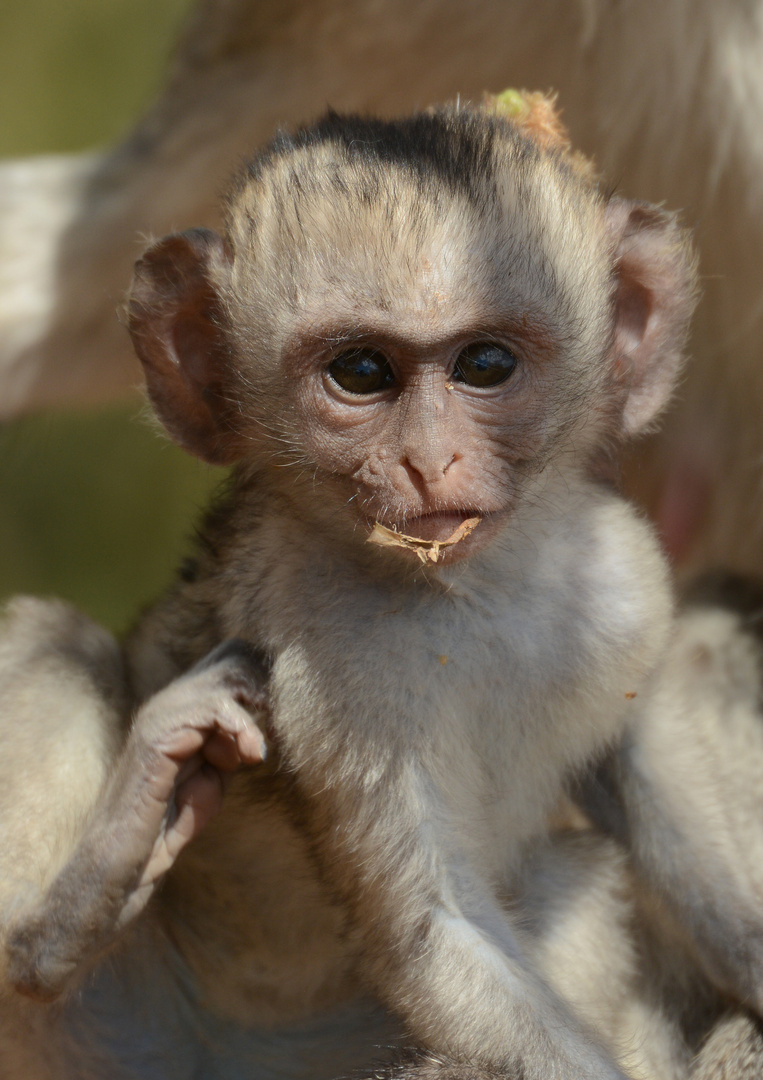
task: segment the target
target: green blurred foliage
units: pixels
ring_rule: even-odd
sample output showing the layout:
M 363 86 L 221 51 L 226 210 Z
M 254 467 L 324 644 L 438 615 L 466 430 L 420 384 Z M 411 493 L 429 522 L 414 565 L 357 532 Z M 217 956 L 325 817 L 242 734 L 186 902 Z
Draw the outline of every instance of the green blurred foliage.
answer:
M 163 590 L 177 565 L 211 486 L 219 480 L 218 472 L 186 457 L 149 426 L 134 403 L 90 414 L 45 416 L 10 424 L 0 431 L 0 596 L 21 592 L 62 596 L 115 630 L 125 629 L 140 609 Z
M 156 89 L 173 40 L 190 0 L 1 0 L 0 11 L 0 156 L 79 150 L 113 140 L 124 132 Z
M 121 629 L 164 587 L 187 544 L 193 522 L 219 474 L 171 448 L 140 415 L 140 404 L 133 403 L 93 413 L 36 417 L 0 427 L 0 598 L 19 591 L 64 596 L 112 628 Z M 187 0 L 0 0 L 0 156 L 78 150 L 119 138 L 155 92 Z

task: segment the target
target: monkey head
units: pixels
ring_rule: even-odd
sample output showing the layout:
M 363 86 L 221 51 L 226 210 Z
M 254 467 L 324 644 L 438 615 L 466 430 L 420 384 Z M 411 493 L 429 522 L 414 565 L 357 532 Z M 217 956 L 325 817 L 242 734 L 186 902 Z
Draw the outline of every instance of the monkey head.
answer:
M 129 302 L 129 326 L 157 415 L 178 444 L 207 461 L 255 470 L 287 500 L 299 500 L 301 514 L 356 543 L 367 538 L 375 522 L 425 541 L 444 541 L 469 518 L 482 518 L 479 529 L 443 553 L 449 562 L 473 553 L 509 524 L 518 502 L 552 463 L 558 472 L 591 473 L 612 445 L 650 425 L 674 387 L 695 289 L 695 263 L 686 237 L 672 216 L 652 206 L 603 195 L 594 180 L 571 168 L 563 153 L 539 144 L 511 122 L 479 110 L 449 108 L 394 122 L 330 115 L 315 126 L 277 140 L 250 163 L 228 199 L 225 236 L 199 228 L 159 240 L 138 261 Z

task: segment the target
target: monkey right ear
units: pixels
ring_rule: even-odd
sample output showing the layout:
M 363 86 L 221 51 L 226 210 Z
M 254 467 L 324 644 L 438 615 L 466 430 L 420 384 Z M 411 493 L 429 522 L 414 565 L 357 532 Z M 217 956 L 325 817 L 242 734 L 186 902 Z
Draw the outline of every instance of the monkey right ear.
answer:
M 136 264 L 127 306 L 129 331 L 146 376 L 148 394 L 160 420 L 174 440 L 185 449 L 212 464 L 230 464 L 242 455 L 226 396 L 231 375 L 219 287 L 230 272 L 231 256 L 223 239 L 214 231 L 199 228 L 168 236 L 151 246 Z
M 607 206 L 606 219 L 615 243 L 614 343 L 614 376 L 623 394 L 622 427 L 624 435 L 633 435 L 648 428 L 668 401 L 677 381 L 690 318 L 695 305 L 697 290 L 696 259 L 686 230 L 681 227 L 674 215 L 648 203 L 612 198 Z

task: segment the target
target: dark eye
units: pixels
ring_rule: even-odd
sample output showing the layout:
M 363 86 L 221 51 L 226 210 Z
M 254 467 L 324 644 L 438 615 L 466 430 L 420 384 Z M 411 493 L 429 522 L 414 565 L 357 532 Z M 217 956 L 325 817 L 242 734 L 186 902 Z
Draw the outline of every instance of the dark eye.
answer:
M 453 374 L 453 381 L 462 382 L 472 387 L 481 388 L 493 387 L 507 380 L 516 367 L 517 361 L 511 352 L 491 343 L 482 342 L 469 345 L 459 354 Z
M 388 388 L 394 384 L 394 375 L 387 359 L 382 353 L 374 349 L 361 347 L 351 349 L 338 355 L 327 368 L 331 378 L 343 389 L 354 394 L 369 394 Z

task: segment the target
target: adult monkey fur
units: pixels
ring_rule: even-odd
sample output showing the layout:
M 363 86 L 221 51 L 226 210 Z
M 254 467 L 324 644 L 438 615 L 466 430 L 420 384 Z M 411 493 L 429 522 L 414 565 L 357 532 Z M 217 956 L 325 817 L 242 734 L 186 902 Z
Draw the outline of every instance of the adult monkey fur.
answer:
M 385 1067 L 385 1076 L 623 1077 L 616 1055 L 642 1076 L 689 1075 L 694 1047 L 705 1046 L 693 1074 L 704 1078 L 720 1059 L 738 1080 L 758 1074 L 761 1046 L 753 1019 L 725 1008 L 729 995 L 761 1009 L 756 864 L 718 833 L 708 853 L 696 827 L 687 835 L 653 747 L 678 725 L 704 667 L 718 667 L 710 683 L 756 722 L 756 655 L 733 622 L 707 644 L 687 615 L 674 633 L 665 569 L 648 526 L 602 482 L 611 448 L 651 422 L 671 391 L 694 295 L 693 259 L 674 219 L 649 205 L 604 197 L 572 156 L 493 116 L 455 108 L 391 124 L 330 116 L 320 126 L 278 141 L 253 162 L 230 201 L 226 237 L 198 229 L 157 242 L 137 265 L 129 321 L 158 415 L 177 442 L 205 459 L 237 464 L 231 496 L 208 520 L 197 561 L 127 641 L 123 656 L 106 635 L 64 608 L 30 601 L 16 606 L 3 642 L 6 956 L 8 982 L 42 1000 L 81 982 L 58 1012 L 5 997 L 7 1076 L 328 1076 L 368 1063 L 376 1045 L 403 1041 L 390 1018 L 362 1005 L 363 984 L 396 1015 L 408 1040 L 435 1053 Z M 619 740 L 603 789 L 625 817 L 645 891 L 640 917 L 620 897 L 623 870 L 607 843 L 581 837 L 536 850 L 563 785 Z M 623 921 L 641 917 L 658 958 L 640 983 Z M 263 673 L 250 646 L 269 657 L 272 753 L 264 766 L 262 738 L 246 713 L 264 718 Z M 414 536 L 435 559 L 366 543 L 375 524 Z M 178 852 L 220 802 L 220 774 L 243 762 L 257 767 L 234 778 L 222 809 L 176 863 Z M 50 715 L 46 679 L 56 687 L 55 711 L 71 709 L 66 731 Z M 648 920 L 652 892 L 676 916 Z M 746 811 L 747 792 L 731 785 L 722 798 Z M 688 875 L 677 887 L 666 872 L 679 854 Z M 589 940 L 605 927 L 609 949 L 598 959 Z M 638 814 L 645 786 L 660 814 Z M 740 658 L 744 679 L 728 673 L 726 652 Z M 670 635 L 674 640 L 664 682 L 658 669 Z M 720 867 L 729 887 L 712 888 Z
M 301 122 L 330 104 L 335 108 L 395 115 L 437 100 L 480 97 L 484 89 L 513 85 L 557 89 L 575 140 L 628 193 L 686 209 L 686 220 L 697 225 L 704 295 L 691 346 L 694 361 L 662 433 L 647 442 L 627 470 L 628 487 L 659 522 L 672 552 L 688 568 L 721 565 L 760 572 L 761 401 L 759 369 L 763 267 L 763 80 L 763 1 L 668 0 L 660 4 L 619 3 L 615 0 L 477 0 L 466 6 L 451 0 L 427 0 L 412 7 L 399 0 L 205 0 L 193 12 L 163 91 L 128 140 L 109 153 L 7 164 L 0 173 L 0 372 L 0 406 L 6 416 L 45 405 L 105 398 L 138 382 L 134 363 L 112 314 L 128 284 L 138 236 L 201 224 L 217 227 L 217 192 L 246 152 L 263 142 L 279 124 Z

